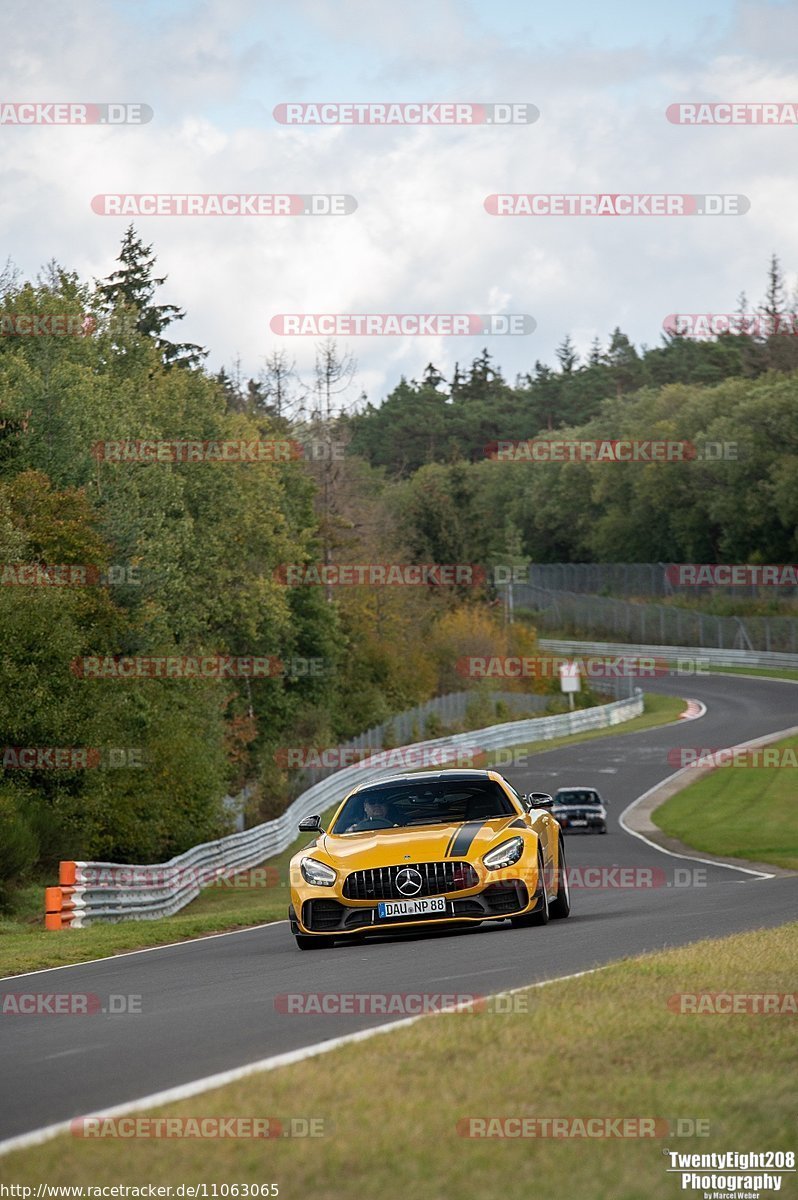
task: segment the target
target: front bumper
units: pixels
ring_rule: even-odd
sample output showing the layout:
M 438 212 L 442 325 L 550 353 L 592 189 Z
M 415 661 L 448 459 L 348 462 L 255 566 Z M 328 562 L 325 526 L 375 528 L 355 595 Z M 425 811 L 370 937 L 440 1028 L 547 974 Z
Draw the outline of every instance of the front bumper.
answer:
M 536 893 L 531 893 L 523 880 L 503 880 L 497 883 L 489 883 L 479 891 L 470 891 L 468 895 L 446 895 L 447 909 L 445 914 L 435 913 L 405 917 L 379 918 L 377 904 L 347 904 L 340 895 L 313 895 L 310 899 L 292 894 L 293 910 L 291 921 L 293 932 L 340 937 L 350 935 L 375 934 L 399 928 L 472 924 L 487 920 L 501 920 L 510 917 L 534 912 L 538 901 Z M 312 889 L 317 894 L 322 889 Z
M 591 831 L 604 828 L 606 825 L 606 817 L 595 815 L 586 816 L 579 818 L 564 816 L 555 814 L 555 818 L 563 830 L 587 831 Z

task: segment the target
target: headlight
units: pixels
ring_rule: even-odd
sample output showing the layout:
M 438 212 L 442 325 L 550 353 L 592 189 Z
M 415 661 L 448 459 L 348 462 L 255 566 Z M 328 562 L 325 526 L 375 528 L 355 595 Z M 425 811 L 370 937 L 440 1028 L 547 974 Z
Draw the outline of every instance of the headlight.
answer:
M 518 836 L 503 843 L 483 857 L 483 864 L 490 870 L 495 870 L 511 866 L 519 860 L 523 852 L 524 840 Z
M 336 882 L 337 872 L 330 867 L 307 856 L 300 861 L 300 868 L 303 878 L 310 884 L 316 886 L 331 886 Z

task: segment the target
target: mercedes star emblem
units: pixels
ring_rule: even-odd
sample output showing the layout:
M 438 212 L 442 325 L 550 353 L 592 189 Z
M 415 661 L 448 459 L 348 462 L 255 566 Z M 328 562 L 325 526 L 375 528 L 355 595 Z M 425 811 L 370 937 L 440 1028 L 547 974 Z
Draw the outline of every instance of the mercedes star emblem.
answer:
M 416 895 L 420 892 L 422 885 L 422 878 L 421 873 L 412 868 L 404 868 L 397 873 L 395 880 L 395 884 L 398 892 L 404 896 L 412 896 Z

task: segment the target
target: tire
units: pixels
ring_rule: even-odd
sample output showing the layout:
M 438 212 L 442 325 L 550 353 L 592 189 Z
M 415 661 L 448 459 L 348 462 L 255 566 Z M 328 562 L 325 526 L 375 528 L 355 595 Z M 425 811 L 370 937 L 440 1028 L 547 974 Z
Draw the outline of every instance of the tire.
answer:
M 325 944 L 333 944 L 331 939 L 318 938 L 310 935 L 296 934 L 295 939 L 298 950 L 306 951 L 319 949 Z
M 538 847 L 538 863 L 539 893 L 542 898 L 542 904 L 537 911 L 517 917 L 511 919 L 511 923 L 516 927 L 539 926 L 545 925 L 549 922 L 550 908 L 545 883 L 543 858 L 542 851 Z
M 558 888 L 556 898 L 549 904 L 549 915 L 551 919 L 563 919 L 568 917 L 571 911 L 570 894 L 570 889 L 567 876 L 567 865 L 565 856 L 563 839 L 559 839 Z
M 599 829 L 599 833 L 602 834 L 607 834 L 608 830 L 606 824 Z

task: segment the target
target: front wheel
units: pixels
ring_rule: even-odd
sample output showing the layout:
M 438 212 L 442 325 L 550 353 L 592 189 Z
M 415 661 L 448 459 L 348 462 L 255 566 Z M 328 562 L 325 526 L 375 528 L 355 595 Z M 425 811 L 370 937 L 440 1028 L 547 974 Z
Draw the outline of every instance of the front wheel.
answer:
M 555 900 L 550 903 L 549 914 L 552 919 L 560 919 L 568 917 L 571 910 L 569 881 L 567 875 L 567 866 L 562 838 L 560 837 L 558 851 L 558 888 Z

